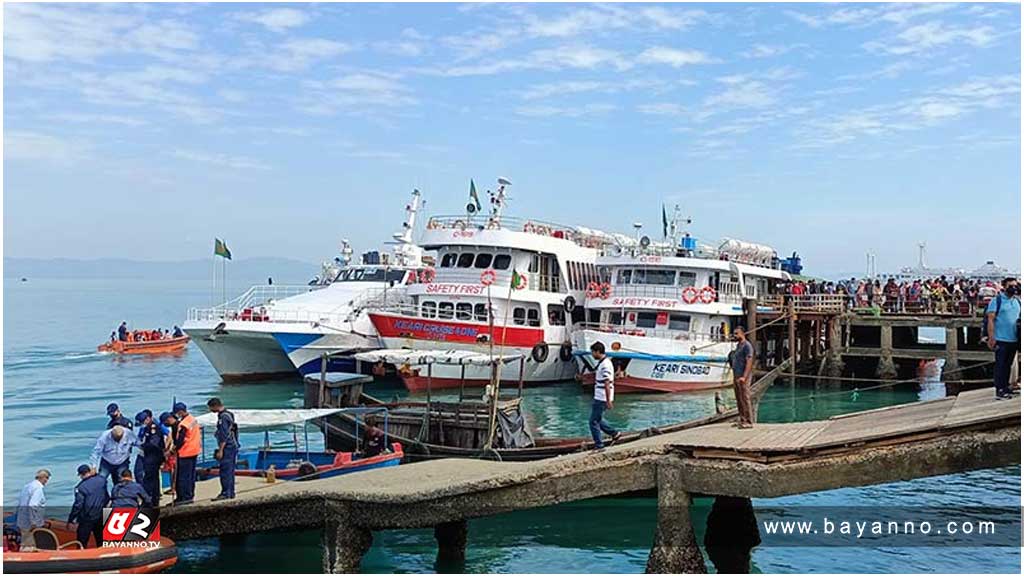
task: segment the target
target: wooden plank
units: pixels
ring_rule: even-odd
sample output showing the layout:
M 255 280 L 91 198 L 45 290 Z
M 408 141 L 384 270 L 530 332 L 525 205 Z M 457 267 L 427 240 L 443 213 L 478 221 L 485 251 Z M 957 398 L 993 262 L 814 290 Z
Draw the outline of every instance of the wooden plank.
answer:
M 993 396 L 984 401 L 969 400 L 954 407 L 943 420 L 941 425 L 945 429 L 955 428 L 1015 417 L 1019 419 L 1021 411 L 1021 402 L 1019 397 L 1012 400 L 997 400 Z
M 871 412 L 843 419 L 830 420 L 828 427 L 806 445 L 807 448 L 819 448 L 832 445 L 862 442 L 886 437 L 919 432 L 932 429 L 938 429 L 952 406 L 952 402 L 924 402 L 903 405 L 901 409 L 887 412 Z
M 829 420 L 839 420 L 854 417 L 860 417 L 867 414 L 876 414 L 895 411 L 902 410 L 911 405 L 916 406 L 932 403 L 948 403 L 952 405 L 955 401 L 955 398 L 950 398 L 944 397 L 936 399 L 895 405 L 844 414 L 836 415 L 829 418 Z

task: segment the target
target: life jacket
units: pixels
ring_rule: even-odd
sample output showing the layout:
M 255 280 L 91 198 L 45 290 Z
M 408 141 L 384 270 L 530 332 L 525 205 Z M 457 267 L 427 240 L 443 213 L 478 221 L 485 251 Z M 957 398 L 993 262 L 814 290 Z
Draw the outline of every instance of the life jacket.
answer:
M 185 438 L 183 444 L 178 450 L 178 456 L 185 458 L 198 456 L 202 450 L 201 443 L 200 427 L 194 417 L 190 413 L 180 420 L 179 426 L 183 426 L 185 430 Z

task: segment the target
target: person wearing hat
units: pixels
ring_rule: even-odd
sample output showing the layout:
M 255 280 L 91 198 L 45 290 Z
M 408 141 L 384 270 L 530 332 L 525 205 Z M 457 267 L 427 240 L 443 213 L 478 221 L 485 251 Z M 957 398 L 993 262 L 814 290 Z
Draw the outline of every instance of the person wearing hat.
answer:
M 121 426 L 116 426 L 106 431 L 99 436 L 93 450 L 90 461 L 93 468 L 97 470 L 99 475 L 104 478 L 111 477 L 115 484 L 123 470 L 129 469 L 130 459 L 132 448 L 137 442 L 135 435 Z
M 196 463 L 201 450 L 201 432 L 199 424 L 192 415 L 188 413 L 186 404 L 178 402 L 173 405 L 173 410 L 178 420 L 178 433 L 175 439 L 175 451 L 177 455 L 177 475 L 175 488 L 177 496 L 174 502 L 176 504 L 187 504 L 193 502 L 196 477 Z
M 139 444 L 142 452 L 137 459 L 137 463 L 142 460 L 142 475 L 136 474 L 136 481 L 140 482 L 152 501 L 154 505 L 159 505 L 160 497 L 160 468 L 164 461 L 165 443 L 165 436 L 162 426 L 154 421 L 150 412 L 147 410 L 136 416 L 144 416 L 139 425 Z
M 83 546 L 87 548 L 90 534 L 94 537 L 96 547 L 101 546 L 103 529 L 102 531 L 103 510 L 107 505 L 109 501 L 105 478 L 97 474 L 94 468 L 86 464 L 81 464 L 76 471 L 81 480 L 75 489 L 75 499 L 68 520 L 68 524 L 77 522 L 77 539 Z
M 235 467 L 239 448 L 238 433 L 238 428 L 233 414 L 224 407 L 222 402 L 219 398 L 215 397 L 206 402 L 209 410 L 218 415 L 215 437 L 218 445 L 215 456 L 218 461 L 219 477 L 222 492 L 213 500 L 233 499 L 235 495 Z
M 109 403 L 105 411 L 110 419 L 107 424 L 107 429 L 109 430 L 116 426 L 120 426 L 129 430 L 133 428 L 132 422 L 123 416 L 117 403 Z
M 145 409 L 135 414 L 135 426 L 134 430 L 136 435 L 137 446 L 141 447 L 144 433 L 144 429 L 148 423 L 152 421 L 152 411 Z M 145 468 L 144 460 L 145 456 L 144 452 L 140 450 L 136 456 L 133 471 L 134 479 L 141 484 L 144 482 Z
M 150 496 L 144 488 L 137 482 L 133 480 L 132 473 L 128 470 L 124 470 L 118 483 L 115 485 L 110 494 L 110 507 L 115 508 L 123 507 L 128 508 L 138 508 L 144 506 L 152 506 L 153 502 Z

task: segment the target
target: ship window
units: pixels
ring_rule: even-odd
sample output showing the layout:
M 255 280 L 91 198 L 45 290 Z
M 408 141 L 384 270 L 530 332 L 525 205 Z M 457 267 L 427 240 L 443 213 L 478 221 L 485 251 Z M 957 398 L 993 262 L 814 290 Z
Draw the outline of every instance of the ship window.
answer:
M 655 328 L 657 324 L 657 312 L 637 312 L 636 326 L 640 328 Z
M 653 285 L 667 285 L 671 286 L 674 282 L 675 277 L 675 273 L 673 270 L 659 269 L 651 269 L 646 271 L 646 283 Z
M 452 302 L 441 302 L 438 306 L 438 318 L 443 319 L 452 319 L 454 314 L 454 306 Z
M 476 256 L 474 267 L 478 269 L 485 269 L 491 266 L 492 260 L 492 254 L 488 253 L 481 253 Z
M 680 271 L 678 274 L 678 285 L 682 287 L 696 286 L 696 273 L 692 272 Z
M 390 270 L 386 272 L 388 282 L 393 283 L 403 283 L 406 275 L 406 271 L 402 270 Z
M 540 255 L 532 255 L 528 269 L 529 272 L 534 273 L 539 272 L 540 268 Z
M 646 284 L 646 269 L 637 269 L 633 271 L 632 278 L 632 284 Z
M 609 315 L 608 324 L 616 326 L 619 326 L 623 324 L 623 313 L 616 311 L 614 312 L 610 312 Z
M 488 320 L 487 308 L 486 304 L 479 303 L 474 306 L 474 316 L 477 321 L 482 322 L 487 322 Z
M 690 331 L 690 315 L 671 314 L 669 317 L 669 330 Z
M 631 283 L 631 275 L 632 271 L 629 269 L 623 269 L 618 271 L 618 275 L 617 284 L 622 285 Z
M 534 308 L 530 308 L 527 312 L 528 325 L 536 327 L 540 325 L 539 310 Z
M 470 268 L 473 264 L 475 255 L 471 252 L 466 252 L 460 254 L 457 261 L 457 267 L 462 268 Z
M 422 317 L 427 318 L 435 318 L 437 315 L 436 311 L 437 307 L 436 303 L 432 301 L 424 301 L 422 304 Z
M 445 268 L 450 268 L 454 266 L 457 257 L 457 253 L 446 253 L 442 258 L 440 267 Z
M 565 325 L 565 310 L 561 304 L 548 304 L 548 323 L 553 326 L 560 326 Z
M 497 270 L 506 270 L 509 268 L 511 261 L 511 256 L 507 254 L 499 254 L 494 257 L 493 263 L 493 267 Z
M 456 318 L 460 320 L 471 320 L 473 315 L 472 311 L 473 307 L 471 303 L 458 303 L 456 306 Z
M 513 309 L 513 323 L 517 325 L 524 325 L 526 321 L 526 310 L 521 307 L 517 307 Z

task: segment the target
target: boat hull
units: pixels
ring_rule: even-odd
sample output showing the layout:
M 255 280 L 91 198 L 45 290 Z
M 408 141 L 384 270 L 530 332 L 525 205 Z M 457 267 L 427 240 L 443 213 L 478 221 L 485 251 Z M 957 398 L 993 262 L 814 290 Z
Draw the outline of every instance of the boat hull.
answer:
M 175 354 L 183 352 L 186 348 L 190 340 L 190 336 L 158 340 L 130 342 L 126 341 L 110 341 L 98 346 L 96 351 L 126 355 L 146 355 Z
M 161 538 L 159 546 L 151 548 L 110 548 L 96 547 L 80 549 L 44 550 L 29 552 L 3 552 L 3 572 L 11 574 L 68 573 L 133 573 L 138 574 L 162 572 L 175 565 L 177 560 L 177 551 L 175 543 L 168 538 Z M 57 520 L 50 520 L 50 527 L 61 544 L 75 540 L 76 536 L 76 525 Z
M 272 334 L 294 368 L 303 376 L 321 372 L 322 355 L 326 353 L 332 354 L 328 360 L 328 372 L 353 372 L 356 364 L 354 358 L 337 355 L 349 351 L 353 352 L 380 348 L 380 339 L 375 335 L 369 336 L 352 332 L 330 333 L 321 332 L 279 331 Z
M 283 351 L 271 332 L 253 330 L 249 328 L 254 322 L 228 322 L 217 322 L 223 325 L 220 329 L 213 325 L 188 325 L 184 328 L 223 380 L 228 381 L 241 381 L 294 376 L 297 372 L 288 357 Z
M 235 476 L 248 477 L 266 477 L 270 464 L 275 466 L 274 474 L 276 479 L 284 481 L 322 479 L 373 469 L 400 465 L 404 455 L 402 444 L 396 442 L 391 445 L 392 451 L 367 458 L 354 458 L 352 452 L 325 453 L 321 452 L 292 452 L 249 450 L 238 453 L 238 462 L 242 465 L 236 469 Z M 198 463 L 197 470 L 201 479 L 208 479 L 217 477 L 219 473 L 219 463 L 213 460 Z M 310 461 L 316 470 L 304 472 L 297 466 L 289 466 L 294 461 Z

